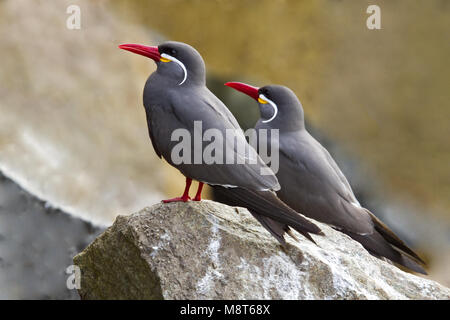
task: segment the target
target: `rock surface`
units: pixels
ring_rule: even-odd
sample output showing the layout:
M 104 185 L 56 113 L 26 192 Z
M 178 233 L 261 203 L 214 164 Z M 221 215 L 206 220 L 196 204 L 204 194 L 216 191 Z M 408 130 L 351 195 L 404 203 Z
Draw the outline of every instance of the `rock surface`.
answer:
M 287 236 L 288 246 L 284 250 L 253 218 L 246 209 L 230 207 L 211 201 L 157 204 L 129 216 L 118 216 L 114 224 L 84 250 L 73 259 L 82 271 L 80 295 L 82 299 L 450 299 L 450 289 L 435 282 L 402 271 L 390 264 L 373 257 L 357 242 L 323 224 L 319 224 L 327 237 L 314 236 L 317 246 L 299 235 L 299 243 Z

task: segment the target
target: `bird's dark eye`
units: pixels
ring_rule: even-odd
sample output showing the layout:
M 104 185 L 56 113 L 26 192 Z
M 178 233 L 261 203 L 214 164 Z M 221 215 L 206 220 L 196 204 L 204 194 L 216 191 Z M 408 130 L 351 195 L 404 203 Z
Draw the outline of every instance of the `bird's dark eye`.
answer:
M 265 97 L 269 98 L 269 93 L 267 89 L 262 89 L 261 92 Z
M 175 55 L 176 57 L 177 51 L 175 49 L 168 47 L 165 46 L 161 48 L 161 53 L 164 53 L 174 57 Z

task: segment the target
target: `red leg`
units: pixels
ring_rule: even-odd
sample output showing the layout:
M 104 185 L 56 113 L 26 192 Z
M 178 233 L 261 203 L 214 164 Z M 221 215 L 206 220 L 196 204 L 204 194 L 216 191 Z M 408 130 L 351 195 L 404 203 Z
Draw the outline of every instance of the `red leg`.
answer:
M 202 190 L 204 183 L 200 182 L 199 183 L 199 184 L 197 192 L 193 200 L 194 201 L 201 201 L 201 196 Z
M 171 199 L 163 200 L 161 201 L 165 203 L 176 202 L 186 202 L 190 200 L 189 193 L 190 186 L 192 182 L 192 179 L 190 178 L 186 178 L 186 184 L 184 192 L 182 196 L 180 197 L 173 198 Z

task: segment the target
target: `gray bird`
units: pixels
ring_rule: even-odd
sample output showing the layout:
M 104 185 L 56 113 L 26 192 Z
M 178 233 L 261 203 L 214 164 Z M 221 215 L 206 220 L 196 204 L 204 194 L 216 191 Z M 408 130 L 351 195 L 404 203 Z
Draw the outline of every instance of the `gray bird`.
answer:
M 156 153 L 181 172 L 186 178 L 186 186 L 182 197 L 164 200 L 164 202 L 189 201 L 189 189 L 193 178 L 200 182 L 194 201 L 200 201 L 203 184 L 207 183 L 226 196 L 228 204 L 246 207 L 263 226 L 284 245 L 284 232 L 290 232 L 289 225 L 313 242 L 311 236 L 307 233 L 321 234 L 320 228 L 305 218 L 278 199 L 274 191 L 280 189 L 277 178 L 248 143 L 237 121 L 225 105 L 205 86 L 205 64 L 200 54 L 189 45 L 178 42 L 167 42 L 156 47 L 145 46 L 136 44 L 122 44 L 119 48 L 148 57 L 155 61 L 157 68 L 150 76 L 145 85 L 143 98 L 150 138 Z M 220 156 L 235 159 L 235 163 L 209 163 L 201 156 L 208 145 L 207 141 L 196 141 L 195 136 L 203 137 L 210 128 L 227 138 L 227 132 L 234 132 L 233 143 L 224 143 L 222 149 L 216 150 Z M 173 139 L 173 133 L 181 129 L 187 131 L 194 139 L 187 150 L 183 150 L 182 155 L 188 157 L 190 161 L 175 161 L 172 152 L 181 141 Z M 244 146 L 247 153 L 242 153 L 238 146 Z M 269 174 L 261 174 L 262 170 L 269 170 Z M 200 122 L 201 128 L 197 127 Z M 246 161 L 250 159 L 254 162 Z
M 271 141 L 270 129 L 278 129 L 279 169 L 276 175 L 282 188 L 276 192 L 280 199 L 295 210 L 306 216 L 328 224 L 359 242 L 373 255 L 377 257 L 384 257 L 409 269 L 420 273 L 427 274 L 420 264 L 424 264 L 420 257 L 414 252 L 381 221 L 368 210 L 360 205 L 354 194 L 348 181 L 328 151 L 305 129 L 303 108 L 296 95 L 287 87 L 276 85 L 270 85 L 259 88 L 237 82 L 228 82 L 226 85 L 246 94 L 258 101 L 260 112 L 260 118 L 254 127 L 258 133 L 265 128 L 268 133 L 266 141 L 258 141 L 267 144 Z

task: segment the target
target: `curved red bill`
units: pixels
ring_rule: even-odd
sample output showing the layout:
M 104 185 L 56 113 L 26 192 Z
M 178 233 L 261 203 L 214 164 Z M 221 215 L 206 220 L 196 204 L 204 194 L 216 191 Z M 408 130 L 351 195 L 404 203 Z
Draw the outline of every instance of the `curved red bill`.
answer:
M 160 53 L 159 52 L 158 47 L 154 46 L 147 46 L 136 44 L 123 44 L 118 46 L 121 49 L 125 50 L 141 55 L 145 56 L 154 60 L 155 61 L 159 61 L 161 57 Z
M 258 92 L 259 88 L 244 83 L 238 82 L 226 82 L 225 85 L 235 89 L 248 95 L 256 100 L 258 100 L 259 94 Z

